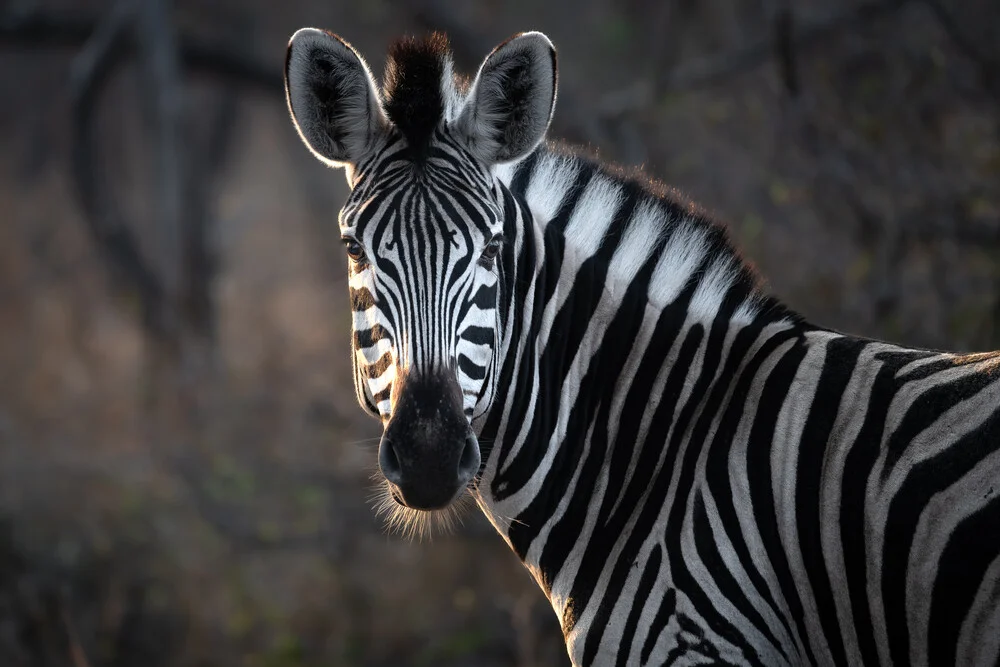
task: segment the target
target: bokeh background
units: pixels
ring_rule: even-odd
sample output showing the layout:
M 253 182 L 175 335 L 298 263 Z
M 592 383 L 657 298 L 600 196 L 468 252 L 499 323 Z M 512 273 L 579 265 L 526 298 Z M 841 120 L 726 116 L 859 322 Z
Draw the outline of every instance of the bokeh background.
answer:
M 340 665 L 492 666 L 566 664 L 557 624 L 541 593 L 485 521 L 473 512 L 455 534 L 416 544 L 387 534 L 369 504 L 378 430 L 355 404 L 350 379 L 345 263 L 335 227 L 345 179 L 308 155 L 287 117 L 281 78 L 286 39 L 307 24 L 337 31 L 364 53 L 378 73 L 392 37 L 438 29 L 450 32 L 458 66 L 469 73 L 494 45 L 518 30 L 543 29 L 560 51 L 560 93 L 552 134 L 592 147 L 609 160 L 645 168 L 717 213 L 778 295 L 818 324 L 913 345 L 964 350 L 1000 348 L 1000 4 L 992 0 L 490 0 L 479 2 L 436 0 L 13 0 L 0 2 L 0 666 L 234 665 L 285 667 Z

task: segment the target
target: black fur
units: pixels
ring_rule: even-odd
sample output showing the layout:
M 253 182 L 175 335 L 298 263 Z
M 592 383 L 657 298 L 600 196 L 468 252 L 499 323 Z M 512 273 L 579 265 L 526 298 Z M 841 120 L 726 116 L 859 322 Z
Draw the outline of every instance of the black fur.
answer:
M 389 50 L 383 82 L 384 108 L 392 123 L 400 130 L 418 157 L 428 145 L 435 129 L 443 118 L 445 107 L 442 88 L 445 60 L 450 58 L 450 47 L 446 36 L 436 32 L 425 38 L 403 38 L 392 44 Z

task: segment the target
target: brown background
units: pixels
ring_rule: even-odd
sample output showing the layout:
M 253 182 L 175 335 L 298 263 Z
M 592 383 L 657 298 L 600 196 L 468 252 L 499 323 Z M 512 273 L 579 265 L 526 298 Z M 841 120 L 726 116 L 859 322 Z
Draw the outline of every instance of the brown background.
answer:
M 475 511 L 455 535 L 416 545 L 386 534 L 368 504 L 378 431 L 355 404 L 350 381 L 344 260 L 334 224 L 345 193 L 342 174 L 322 167 L 302 146 L 287 117 L 280 78 L 286 39 L 306 24 L 337 31 L 364 52 L 377 73 L 391 37 L 438 27 L 451 32 L 458 65 L 469 73 L 492 46 L 518 30 L 543 29 L 560 49 L 560 92 L 552 135 L 589 144 L 610 160 L 640 165 L 717 213 L 778 295 L 818 324 L 915 345 L 970 351 L 1000 347 L 1000 7 L 995 1 L 713 0 L 414 1 L 195 0 L 128 2 L 21 0 L 0 7 L 0 665 L 313 665 L 554 665 L 566 661 L 554 616 L 528 575 Z M 113 56 L 104 78 L 84 76 L 101 54 Z M 118 20 L 124 40 L 99 48 Z

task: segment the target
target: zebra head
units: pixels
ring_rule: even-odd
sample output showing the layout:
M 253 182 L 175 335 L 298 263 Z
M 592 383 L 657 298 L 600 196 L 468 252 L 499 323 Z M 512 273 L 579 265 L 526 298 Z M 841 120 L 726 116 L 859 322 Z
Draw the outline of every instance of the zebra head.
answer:
M 394 503 L 417 510 L 440 509 L 460 497 L 479 472 L 481 457 L 475 426 L 491 405 L 501 333 L 500 300 L 505 264 L 514 261 L 503 245 L 516 230 L 505 214 L 504 189 L 494 173 L 497 165 L 525 157 L 542 141 L 554 109 L 556 78 L 555 50 L 542 33 L 523 33 L 500 45 L 486 58 L 471 85 L 455 78 L 445 37 L 399 41 L 391 47 L 381 88 L 376 84 L 366 63 L 347 42 L 328 32 L 307 28 L 296 32 L 289 44 L 284 75 L 290 113 L 303 141 L 323 163 L 344 168 L 352 191 L 338 219 L 349 260 L 355 387 L 360 404 L 384 423 L 378 463 Z

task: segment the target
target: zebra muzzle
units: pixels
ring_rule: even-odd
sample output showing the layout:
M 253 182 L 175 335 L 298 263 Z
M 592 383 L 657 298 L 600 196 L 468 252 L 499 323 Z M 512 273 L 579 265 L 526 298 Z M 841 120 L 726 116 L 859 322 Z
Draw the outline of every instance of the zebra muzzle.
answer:
M 479 471 L 481 460 L 478 442 L 463 411 L 461 390 L 456 377 L 447 372 L 418 375 L 411 373 L 400 379 L 402 383 L 396 390 L 396 401 L 379 446 L 379 467 L 388 482 L 394 500 L 414 509 L 429 510 L 446 507 L 461 494 Z

